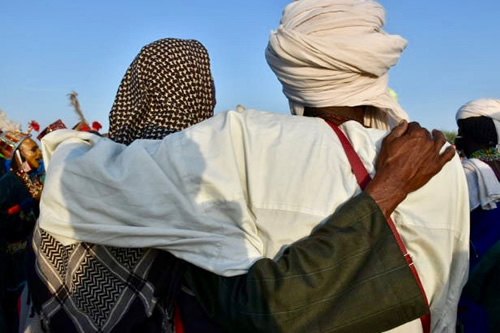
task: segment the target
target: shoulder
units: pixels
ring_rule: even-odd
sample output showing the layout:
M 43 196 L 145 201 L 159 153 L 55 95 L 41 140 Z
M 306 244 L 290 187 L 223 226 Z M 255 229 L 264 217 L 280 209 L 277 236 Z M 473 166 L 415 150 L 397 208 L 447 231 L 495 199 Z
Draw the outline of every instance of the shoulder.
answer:
M 0 188 L 3 191 L 9 188 L 20 188 L 24 187 L 24 184 L 20 178 L 11 171 L 10 171 L 6 173 L 0 178 Z
M 8 172 L 0 178 L 0 205 L 9 205 L 29 195 L 28 190 L 22 180 L 12 172 Z

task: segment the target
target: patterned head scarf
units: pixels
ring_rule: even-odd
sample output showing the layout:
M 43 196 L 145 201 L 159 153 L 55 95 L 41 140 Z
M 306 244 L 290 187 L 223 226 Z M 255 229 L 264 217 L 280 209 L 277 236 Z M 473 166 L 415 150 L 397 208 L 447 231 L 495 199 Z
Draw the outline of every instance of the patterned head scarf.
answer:
M 119 143 L 129 144 L 136 139 L 161 139 L 171 133 L 187 128 L 212 116 L 215 103 L 215 91 L 210 68 L 210 62 L 207 50 L 201 43 L 195 40 L 186 40 L 169 38 L 156 41 L 143 47 L 128 69 L 120 85 L 109 117 L 110 129 L 108 134 L 110 138 Z
M 150 315 L 156 313 L 168 313 L 172 311 L 172 301 L 164 297 L 158 298 L 156 292 L 166 285 L 174 291 L 182 265 L 166 252 L 159 255 L 159 251 L 150 249 L 116 248 L 81 243 L 64 246 L 42 229 L 37 227 L 34 233 L 34 245 L 42 260 L 36 260 L 37 269 L 48 290 L 52 290 L 47 299 L 43 288 L 43 318 L 67 325 L 67 329 L 73 331 L 98 332 L 114 330 L 119 325 L 124 327 L 128 324 L 148 320 L 148 325 L 159 328 L 172 324 L 162 316 Z M 109 117 L 110 125 L 109 137 L 119 143 L 129 144 L 136 139 L 158 139 L 212 117 L 215 104 L 215 94 L 207 51 L 202 44 L 194 40 L 162 39 L 145 46 L 130 65 L 120 85 Z M 102 281 L 96 286 L 90 282 L 70 286 L 65 282 L 76 280 L 83 281 Z M 76 253 L 84 253 L 84 260 L 70 260 Z M 116 283 L 116 281 L 135 281 L 135 283 Z M 168 274 L 164 274 L 164 267 L 169 267 Z M 173 331 L 173 327 L 166 327 L 167 332 Z M 57 304 L 57 309 L 52 308 L 50 304 Z M 92 303 L 92 311 L 87 307 Z
M 390 125 L 396 124 L 402 119 L 408 119 L 407 115 L 390 92 L 388 86 L 388 70 L 396 64 L 407 43 L 402 37 L 384 32 L 385 12 L 383 7 L 375 0 L 295 0 L 285 8 L 278 30 L 272 32 L 266 51 L 266 60 L 282 84 L 284 93 L 290 101 L 292 113 L 302 115 L 304 106 L 315 107 L 342 106 L 359 106 L 366 105 L 375 107 L 383 112 Z

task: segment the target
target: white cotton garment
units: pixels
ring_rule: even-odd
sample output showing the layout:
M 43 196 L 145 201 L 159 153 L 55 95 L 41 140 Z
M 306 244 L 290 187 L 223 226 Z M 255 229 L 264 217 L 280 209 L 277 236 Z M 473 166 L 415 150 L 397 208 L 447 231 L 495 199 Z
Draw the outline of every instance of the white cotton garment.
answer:
M 65 244 L 80 241 L 120 247 L 153 247 L 169 251 L 178 257 L 218 274 L 229 276 L 244 273 L 253 262 L 263 257 L 275 258 L 289 244 L 307 235 L 343 203 L 360 192 L 347 158 L 337 137 L 329 126 L 320 119 L 240 109 L 219 114 L 208 120 L 158 141 L 138 140 L 127 146 L 87 133 L 64 130 L 54 132 L 43 138 L 43 153 L 48 165 L 45 186 L 41 201 L 40 226 Z M 406 198 L 394 212 L 394 220 L 412 256 L 431 304 L 433 332 L 450 332 L 454 330 L 457 302 L 468 272 L 469 213 L 466 182 L 459 158 L 455 157 L 426 185 Z M 374 175 L 374 162 L 385 132 L 366 128 L 355 122 L 347 122 L 342 127 L 370 173 Z
M 304 105 L 312 107 L 371 105 L 378 108 L 382 113 L 380 117 L 386 119 L 391 127 L 402 119 L 408 119 L 407 115 L 394 97 L 390 94 L 388 86 L 388 72 L 398 61 L 407 44 L 406 40 L 397 35 L 390 35 L 383 30 L 385 19 L 385 10 L 378 2 L 370 0 L 300 0 L 290 3 L 285 9 L 279 27 L 271 33 L 266 52 L 267 62 L 282 84 L 284 93 L 290 101 L 292 113 L 302 115 Z
M 494 172 L 489 165 L 478 159 L 464 159 L 462 163 L 466 176 L 469 192 L 470 209 L 472 210 L 480 206 L 482 209 L 489 210 L 497 208 L 497 203 L 500 202 L 500 184 Z

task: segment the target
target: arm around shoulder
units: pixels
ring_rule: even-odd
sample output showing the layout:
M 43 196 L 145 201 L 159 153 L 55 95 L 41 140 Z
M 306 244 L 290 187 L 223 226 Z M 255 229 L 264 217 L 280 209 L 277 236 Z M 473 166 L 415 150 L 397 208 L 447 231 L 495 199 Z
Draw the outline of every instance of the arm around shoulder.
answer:
M 228 331 L 249 332 L 355 332 L 377 332 L 389 329 L 419 317 L 426 311 L 426 303 L 420 292 L 379 207 L 369 195 L 363 193 L 348 201 L 309 236 L 290 245 L 278 260 L 262 259 L 251 265 L 247 274 L 233 277 L 222 277 L 190 265 L 185 279 L 210 317 L 219 323 Z

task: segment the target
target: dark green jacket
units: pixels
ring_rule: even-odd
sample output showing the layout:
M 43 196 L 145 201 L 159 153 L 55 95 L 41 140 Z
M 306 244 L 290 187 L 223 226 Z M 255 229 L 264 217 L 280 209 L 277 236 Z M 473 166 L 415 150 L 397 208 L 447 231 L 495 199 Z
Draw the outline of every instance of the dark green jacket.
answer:
M 210 318 L 221 324 L 226 332 L 308 332 L 381 332 L 418 318 L 427 312 L 426 302 L 379 208 L 369 195 L 363 193 L 347 202 L 321 226 L 312 232 L 311 236 L 292 244 L 278 260 L 260 259 L 250 269 L 248 274 L 234 277 L 221 277 L 189 264 L 186 279 L 187 286 L 193 290 Z

